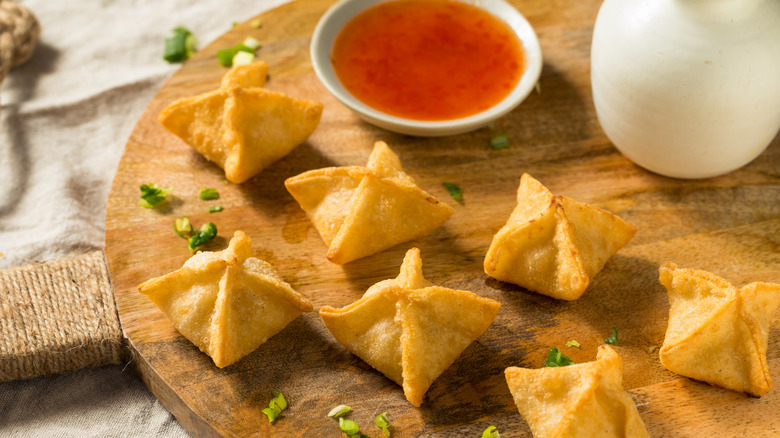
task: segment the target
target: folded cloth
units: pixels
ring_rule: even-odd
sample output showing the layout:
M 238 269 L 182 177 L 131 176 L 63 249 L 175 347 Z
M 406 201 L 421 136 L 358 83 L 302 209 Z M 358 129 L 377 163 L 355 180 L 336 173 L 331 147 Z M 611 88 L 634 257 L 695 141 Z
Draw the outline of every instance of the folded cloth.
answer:
M 28 62 L 10 71 L 0 87 L 0 188 L 0 269 L 49 260 L 102 248 L 104 240 L 104 213 L 111 182 L 125 143 L 137 119 L 164 81 L 179 67 L 162 61 L 164 40 L 171 29 L 183 24 L 198 38 L 201 47 L 231 28 L 233 22 L 244 21 L 287 0 L 242 1 L 236 0 L 102 0 L 71 0 L 63 3 L 41 0 L 16 0 L 36 14 L 42 28 L 38 45 Z M 155 399 L 128 366 L 109 366 L 65 375 L 4 383 L 0 384 L 0 436 L 123 436 L 187 436 L 186 432 Z

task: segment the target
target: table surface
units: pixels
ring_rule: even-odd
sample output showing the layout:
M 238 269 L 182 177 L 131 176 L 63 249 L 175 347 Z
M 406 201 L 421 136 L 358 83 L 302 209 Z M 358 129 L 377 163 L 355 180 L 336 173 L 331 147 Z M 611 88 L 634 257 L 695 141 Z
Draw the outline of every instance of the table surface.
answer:
M 120 161 L 107 206 L 106 254 L 124 333 L 137 356 L 135 366 L 148 386 L 189 431 L 198 434 L 268 433 L 325 435 L 338 431 L 325 415 L 334 405 L 349 403 L 359 424 L 369 424 L 376 413 L 387 411 L 396 435 L 474 436 L 489 425 L 531 436 L 514 405 L 502 376 L 506 366 L 540 367 L 549 348 L 577 338 L 583 348 L 564 351 L 577 362 L 590 361 L 613 325 L 621 332 L 617 351 L 625 360 L 624 384 L 634 398 L 651 435 L 693 436 L 726 430 L 765 434 L 780 426 L 771 421 L 780 404 L 776 390 L 758 400 L 676 376 L 663 368 L 649 347 L 662 345 L 668 309 L 665 290 L 657 281 L 657 267 L 668 259 L 681 266 L 708 270 L 739 285 L 752 281 L 780 282 L 780 211 L 780 143 L 777 138 L 755 162 L 726 176 L 698 181 L 673 180 L 646 172 L 618 153 L 601 131 L 591 101 L 589 81 L 590 36 L 600 1 L 513 1 L 537 30 L 545 58 L 540 93 L 533 93 L 521 106 L 490 128 L 448 138 L 424 139 L 391 134 L 361 122 L 327 93 L 311 71 L 307 50 L 311 31 L 331 0 L 301 0 L 261 15 L 262 29 L 253 28 L 247 19 L 201 51 L 164 85 L 138 121 Z M 336 344 L 315 313 L 305 314 L 240 362 L 221 370 L 175 331 L 159 310 L 136 291 L 137 284 L 176 269 L 190 256 L 185 243 L 170 230 L 174 218 L 186 215 L 196 224 L 214 220 L 221 233 L 204 250 L 222 249 L 235 229 L 252 236 L 255 251 L 316 306 L 342 306 L 356 300 L 372 283 L 395 276 L 404 253 L 411 245 L 421 248 L 425 275 L 436 284 L 474 292 L 501 301 L 503 308 L 491 327 L 432 385 L 420 410 L 410 407 L 399 387 Z M 252 34 L 264 44 L 258 56 L 270 63 L 269 89 L 325 103 L 321 124 L 309 140 L 259 175 L 243 185 L 223 184 L 223 172 L 159 126 L 155 116 L 173 99 L 215 89 L 224 70 L 216 62 L 215 49 L 232 46 Z M 456 209 L 452 219 L 430 235 L 341 267 L 325 260 L 326 247 L 283 185 L 284 179 L 313 168 L 364 164 L 375 140 L 386 140 L 419 186 Z M 517 184 L 523 171 L 532 174 L 554 192 L 615 212 L 639 228 L 633 240 L 606 264 L 580 300 L 570 302 L 555 300 L 485 277 L 481 262 L 494 233 L 504 224 L 514 206 Z M 173 202 L 160 211 L 137 208 L 138 185 L 151 182 L 175 189 Z M 273 390 L 281 390 L 290 401 L 289 411 L 271 427 L 261 413 Z M 223 213 L 209 214 L 197 196 L 201 187 L 218 187 Z M 771 327 L 768 363 L 775 374 L 780 366 L 778 319 Z M 497 133 L 507 133 L 513 145 L 505 150 L 491 150 L 488 140 Z M 456 183 L 464 189 L 464 203 L 453 202 L 442 185 L 444 181 Z

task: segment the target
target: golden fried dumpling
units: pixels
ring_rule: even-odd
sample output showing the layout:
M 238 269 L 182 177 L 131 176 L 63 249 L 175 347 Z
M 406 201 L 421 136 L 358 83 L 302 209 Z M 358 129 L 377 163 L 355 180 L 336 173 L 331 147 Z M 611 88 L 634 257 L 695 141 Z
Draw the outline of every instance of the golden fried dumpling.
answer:
M 495 235 L 484 260 L 484 269 L 487 275 L 499 280 L 516 284 L 533 291 L 559 299 L 574 300 L 582 295 L 592 278 L 601 270 L 608 259 L 628 242 L 636 231 L 635 227 L 614 214 L 564 196 L 556 197 L 538 181 L 527 174 L 522 174 L 517 194 L 517 204 L 505 226 Z
M 715 385 L 761 397 L 772 388 L 772 382 L 766 359 L 769 328 L 773 315 L 780 304 L 780 284 L 754 282 L 738 289 L 725 280 L 705 271 L 679 268 L 673 263 L 668 262 L 660 267 L 660 281 L 668 291 L 670 310 L 667 332 L 659 354 L 662 365 L 672 372 Z
M 600 345 L 596 361 L 560 367 L 548 367 L 537 369 L 510 367 L 505 370 L 506 381 L 520 413 L 528 424 L 535 438 L 594 437 L 650 437 L 632 399 L 622 386 L 623 361 L 609 345 Z
M 318 125 L 323 107 L 319 102 L 293 98 L 281 93 L 269 91 L 258 86 L 265 83 L 265 72 L 268 68 L 241 66 L 226 73 L 220 89 L 192 97 L 182 98 L 172 103 L 160 113 L 158 120 L 165 128 L 185 141 L 206 158 L 223 168 L 227 179 L 235 183 L 241 183 L 261 172 L 264 168 L 288 154 L 293 149 L 307 139 Z
M 245 88 L 260 87 L 264 87 L 267 79 L 268 65 L 265 61 L 259 61 L 248 64 L 233 66 L 223 77 L 221 83 L 221 88 L 228 88 L 234 86 L 239 86 Z
M 453 213 L 452 207 L 438 200 L 415 185 L 413 179 L 403 172 L 399 159 L 384 142 L 376 142 L 366 167 L 351 166 L 323 168 L 302 173 L 285 181 L 286 188 L 306 213 L 329 248 L 327 257 L 332 263 L 343 264 L 382 251 L 395 245 L 426 235 L 443 224 Z
M 159 307 L 178 331 L 201 350 L 210 356 L 218 367 L 225 367 L 237 361 L 254 350 L 272 336 L 280 331 L 303 312 L 313 311 L 313 305 L 281 278 L 270 264 L 252 256 L 251 240 L 242 231 L 237 231 L 231 240 L 228 248 L 219 252 L 199 252 L 193 256 L 178 270 L 163 276 L 149 280 L 139 285 L 138 289 Z
M 406 253 L 398 278 L 381 281 L 368 289 L 361 299 L 343 308 L 321 307 L 320 314 L 325 325 L 337 341 L 377 370 L 403 387 L 406 398 L 415 406 L 420 407 L 425 393 L 436 378 L 451 365 L 466 348 L 487 329 L 500 309 L 500 303 L 469 292 L 450 289 L 433 285 L 423 278 L 419 249 L 413 248 Z

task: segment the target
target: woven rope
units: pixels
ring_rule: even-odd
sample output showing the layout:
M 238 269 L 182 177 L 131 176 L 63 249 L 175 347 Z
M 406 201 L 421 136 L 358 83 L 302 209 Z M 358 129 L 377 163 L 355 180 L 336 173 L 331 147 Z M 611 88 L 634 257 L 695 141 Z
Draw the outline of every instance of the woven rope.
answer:
M 25 62 L 30 58 L 37 43 L 40 32 L 40 26 L 38 20 L 27 8 L 9 0 L 0 0 L 0 84 L 10 69 Z
M 110 286 L 106 265 L 102 251 L 94 251 L 78 257 L 0 271 L 0 382 L 75 371 L 85 367 L 122 363 L 127 349 L 123 348 L 122 334 Z

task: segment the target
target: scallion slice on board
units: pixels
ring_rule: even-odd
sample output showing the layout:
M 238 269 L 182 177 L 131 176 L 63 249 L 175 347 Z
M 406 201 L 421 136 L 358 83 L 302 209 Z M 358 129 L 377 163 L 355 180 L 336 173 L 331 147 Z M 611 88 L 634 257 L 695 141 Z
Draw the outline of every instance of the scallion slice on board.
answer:
M 213 222 L 209 222 L 201 227 L 199 232 L 190 238 L 188 239 L 189 249 L 194 250 L 198 247 L 213 239 L 217 234 L 217 227 Z
M 495 150 L 507 148 L 510 144 L 509 139 L 507 134 L 500 134 L 502 135 L 497 135 L 491 138 L 490 143 L 491 148 Z
M 575 364 L 570 358 L 562 354 L 562 352 L 555 347 L 552 347 L 548 352 L 548 356 L 544 363 L 544 367 L 559 367 L 571 365 Z
M 172 30 L 170 35 L 165 39 L 164 60 L 170 63 L 179 63 L 189 59 L 196 50 L 197 41 L 190 31 L 183 26 L 179 26 Z
M 351 411 L 351 407 L 347 405 L 341 405 L 334 407 L 328 414 L 329 417 L 337 418 L 342 416 L 346 414 Z

